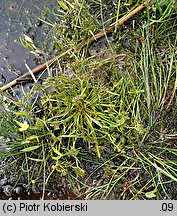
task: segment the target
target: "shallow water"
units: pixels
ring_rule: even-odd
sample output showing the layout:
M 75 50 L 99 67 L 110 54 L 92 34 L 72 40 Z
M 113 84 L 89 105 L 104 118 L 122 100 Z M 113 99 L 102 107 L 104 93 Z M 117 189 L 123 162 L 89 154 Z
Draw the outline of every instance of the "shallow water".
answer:
M 30 68 L 36 67 L 36 63 L 40 64 L 43 60 L 43 56 L 37 56 L 24 49 L 19 43 L 15 43 L 14 40 L 19 41 L 19 37 L 23 37 L 23 33 L 29 36 L 34 40 L 35 45 L 40 49 L 44 48 L 44 40 L 51 40 L 51 38 L 47 39 L 47 33 L 51 27 L 41 23 L 36 17 L 40 17 L 45 20 L 48 15 L 49 19 L 55 22 L 55 18 L 51 10 L 55 5 L 57 1 L 55 0 L 45 0 L 46 4 L 42 3 L 45 1 L 37 0 L 16 0 L 12 1 L 4 0 L 0 0 L 0 81 L 0 86 L 12 80 L 26 71 L 25 64 L 26 62 Z M 109 183 L 109 178 L 104 176 L 105 169 L 97 169 L 96 164 L 89 164 L 87 159 L 82 168 L 88 172 L 89 179 L 88 182 L 84 182 L 89 186 L 81 191 L 84 196 L 78 196 L 72 192 L 71 185 L 69 185 L 67 180 L 60 176 L 56 175 L 52 178 L 52 182 L 46 186 L 45 194 L 43 194 L 43 181 L 42 177 L 37 178 L 38 180 L 35 185 L 31 184 L 27 187 L 26 185 L 28 181 L 25 175 L 18 179 L 19 164 L 5 173 L 1 168 L 1 164 L 8 164 L 16 158 L 11 158 L 10 160 L 0 161 L 0 199 L 32 199 L 41 199 L 42 197 L 46 199 L 90 199 L 88 198 L 98 199 L 102 198 L 102 194 L 98 190 L 98 194 L 92 195 L 91 190 L 97 187 L 101 187 Z M 127 175 L 117 183 L 107 198 L 110 199 L 131 199 L 133 193 L 137 193 L 134 189 L 129 187 L 131 183 L 135 184 L 135 188 L 139 191 L 144 187 L 146 187 L 145 192 L 154 190 L 154 185 L 146 186 L 147 182 L 151 182 L 151 176 L 143 170 L 143 168 L 137 163 L 137 170 L 133 170 L 127 173 Z M 126 24 L 121 28 L 125 36 L 122 41 L 122 47 L 120 51 L 128 50 L 134 53 L 138 44 L 136 38 L 129 37 L 129 27 L 131 31 L 132 25 L 130 21 L 128 28 Z M 102 58 L 111 54 L 103 51 L 109 47 L 104 44 L 104 39 L 94 43 L 88 51 L 89 56 L 95 55 L 95 58 Z M 168 198 L 176 199 L 177 195 L 176 189 L 177 187 L 176 182 L 166 185 L 166 192 L 161 192 L 161 197 L 166 199 L 166 193 L 170 194 Z M 124 157 L 120 157 L 117 161 L 116 157 L 112 162 L 115 166 L 119 166 L 125 159 Z M 134 150 L 127 151 L 127 157 L 134 158 Z M 32 84 L 28 83 L 24 86 L 25 91 L 29 89 Z M 16 94 L 19 94 L 19 86 L 15 86 L 14 90 Z M 163 177 L 163 182 L 168 182 L 169 178 Z M 46 172 L 46 176 L 50 174 L 50 170 Z M 38 171 L 38 167 L 31 165 L 33 167 Z M 131 47 L 132 41 L 136 46 Z M 3 141 L 0 136 L 0 146 L 2 146 L 1 140 Z M 174 121 L 169 120 L 166 122 L 173 122 L 175 128 Z M 34 177 L 38 177 L 35 172 Z M 77 189 L 77 184 L 73 186 Z M 6 148 L 3 153 L 9 149 Z M 49 169 L 53 166 L 51 163 Z M 98 69 L 96 74 L 99 75 Z M 108 161 L 107 157 L 104 161 Z M 106 74 L 103 75 L 107 78 Z M 45 13 L 47 10 L 47 16 Z
M 1 0 L 0 3 L 0 86 L 14 79 L 19 75 L 23 74 L 26 70 L 25 63 L 31 68 L 35 67 L 36 63 L 40 63 L 44 59 L 40 56 L 37 56 L 31 53 L 20 44 L 19 37 L 23 38 L 23 34 L 25 34 L 32 38 L 38 49 L 42 49 L 43 44 L 42 43 L 46 37 L 47 32 L 52 28 L 46 24 L 42 24 L 37 18 L 38 17 L 42 19 L 47 19 L 46 11 L 50 17 L 51 21 L 54 21 L 55 17 L 49 14 L 52 13 L 53 9 L 57 3 L 57 0 L 47 0 L 43 1 L 39 0 Z

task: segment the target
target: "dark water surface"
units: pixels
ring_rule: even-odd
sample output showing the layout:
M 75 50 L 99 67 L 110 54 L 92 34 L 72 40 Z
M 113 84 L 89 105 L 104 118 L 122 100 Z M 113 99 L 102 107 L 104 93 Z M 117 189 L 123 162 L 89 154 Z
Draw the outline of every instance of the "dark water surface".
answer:
M 53 23 L 55 23 L 54 8 L 57 8 L 57 0 L 0 0 L 0 86 L 16 78 L 20 75 L 27 71 L 25 63 L 31 68 L 32 68 L 39 64 L 43 61 L 43 57 L 35 55 L 34 53 L 31 53 L 20 44 L 19 37 L 23 38 L 23 34 L 27 35 L 34 40 L 35 45 L 39 49 L 43 49 L 44 40 L 48 40 L 47 35 L 51 28 L 52 27 L 41 22 L 38 18 L 40 18 L 46 21 Z

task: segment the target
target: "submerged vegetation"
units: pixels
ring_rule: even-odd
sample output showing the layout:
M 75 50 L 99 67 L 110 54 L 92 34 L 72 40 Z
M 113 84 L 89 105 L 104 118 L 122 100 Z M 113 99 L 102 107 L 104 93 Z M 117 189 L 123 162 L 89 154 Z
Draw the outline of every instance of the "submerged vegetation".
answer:
M 176 199 L 177 172 L 176 147 L 177 134 L 176 127 L 177 123 L 176 114 L 177 61 L 176 57 L 177 29 L 177 4 L 174 0 L 147 2 L 147 7 L 132 18 L 122 26 L 111 33 L 89 45 L 78 49 L 77 44 L 98 33 L 100 29 L 104 29 L 108 26 L 113 25 L 120 19 L 143 2 L 139 1 L 65 1 L 58 1 L 58 9 L 54 12 L 59 22 L 51 23 L 47 16 L 39 20 L 52 26 L 48 36 L 55 35 L 53 42 L 53 53 L 62 52 L 72 47 L 72 51 L 56 61 L 52 67 L 52 71 L 47 67 L 45 71 L 50 76 L 40 82 L 42 76 L 37 78 L 33 77 L 34 84 L 32 89 L 25 93 L 21 84 L 22 98 L 13 98 L 9 92 L 1 93 L 0 120 L 0 134 L 1 138 L 0 153 L 1 167 L 0 171 L 3 179 L 4 172 L 10 177 L 1 185 L 9 183 L 15 187 L 20 182 L 26 183 L 27 188 L 42 185 L 44 199 L 45 192 L 57 176 L 67 179 L 68 187 L 75 193 L 77 198 L 84 199 Z

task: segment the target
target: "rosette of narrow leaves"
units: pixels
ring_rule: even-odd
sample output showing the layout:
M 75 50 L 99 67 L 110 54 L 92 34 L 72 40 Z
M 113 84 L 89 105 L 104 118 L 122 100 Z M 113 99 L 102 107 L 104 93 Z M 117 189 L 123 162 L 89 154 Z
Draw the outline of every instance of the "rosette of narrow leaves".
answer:
M 53 87 L 53 91 L 47 93 L 43 95 L 42 101 L 42 105 L 47 126 L 57 137 L 63 140 L 63 144 L 67 145 L 71 145 L 75 146 L 76 140 L 81 139 L 89 143 L 94 143 L 98 157 L 100 157 L 100 149 L 102 148 L 103 140 L 109 143 L 114 144 L 115 140 L 111 135 L 115 130 L 119 132 L 123 131 L 126 126 L 128 118 L 128 113 L 122 110 L 115 106 L 115 100 L 118 100 L 119 96 L 118 94 L 112 93 L 108 87 L 94 83 L 91 76 L 86 79 L 83 77 L 72 78 L 61 76 L 52 80 L 48 79 L 46 83 Z

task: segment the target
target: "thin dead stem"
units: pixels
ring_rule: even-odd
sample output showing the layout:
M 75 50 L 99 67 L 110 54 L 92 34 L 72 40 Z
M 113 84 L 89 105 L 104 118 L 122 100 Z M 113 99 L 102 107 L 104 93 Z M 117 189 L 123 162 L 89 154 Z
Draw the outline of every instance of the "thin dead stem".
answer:
M 94 41 L 99 39 L 105 36 L 105 34 L 109 34 L 122 25 L 133 16 L 144 8 L 145 8 L 147 4 L 145 3 L 143 3 L 136 8 L 127 15 L 120 19 L 115 25 L 110 27 L 106 29 L 103 29 L 98 33 L 92 37 L 87 39 L 87 40 L 81 42 L 77 45 L 77 49 L 81 49 L 81 48 L 94 42 Z M 67 54 L 73 50 L 73 48 L 71 48 L 66 51 L 56 56 L 44 63 L 36 67 L 32 70 L 25 73 L 21 76 L 12 81 L 5 85 L 0 88 L 0 92 L 2 92 L 15 85 L 22 80 L 31 76 L 31 73 L 36 74 L 40 72 L 46 68 L 46 67 L 50 66 L 53 62 Z

